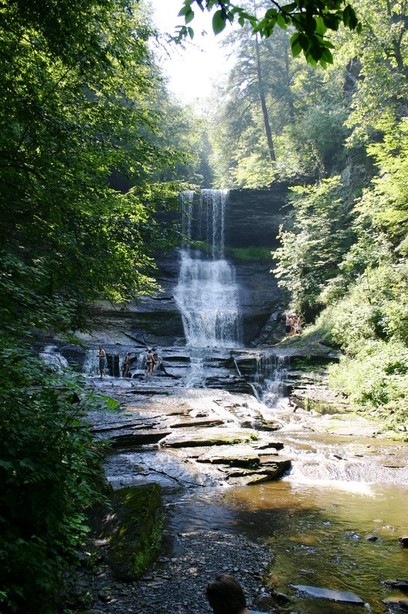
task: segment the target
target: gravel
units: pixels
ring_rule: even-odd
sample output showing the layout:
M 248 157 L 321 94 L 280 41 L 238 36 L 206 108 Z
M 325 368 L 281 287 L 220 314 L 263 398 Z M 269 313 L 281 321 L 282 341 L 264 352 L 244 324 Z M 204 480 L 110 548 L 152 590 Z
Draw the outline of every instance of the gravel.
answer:
M 172 553 L 167 556 L 161 556 L 153 569 L 138 581 L 127 583 L 118 582 L 113 579 L 109 569 L 105 562 L 104 552 L 108 546 L 104 544 L 99 545 L 99 564 L 92 572 L 82 572 L 72 581 L 78 597 L 87 603 L 87 608 L 70 609 L 70 611 L 91 614 L 101 613 L 122 614 L 159 614 L 169 612 L 173 614 L 203 614 L 211 612 L 205 596 L 206 585 L 219 573 L 227 573 L 233 575 L 243 586 L 249 606 L 253 606 L 260 597 L 265 594 L 262 584 L 262 578 L 270 563 L 270 548 L 263 544 L 251 541 L 245 537 L 231 533 L 201 529 L 165 536 L 168 544 L 172 543 Z

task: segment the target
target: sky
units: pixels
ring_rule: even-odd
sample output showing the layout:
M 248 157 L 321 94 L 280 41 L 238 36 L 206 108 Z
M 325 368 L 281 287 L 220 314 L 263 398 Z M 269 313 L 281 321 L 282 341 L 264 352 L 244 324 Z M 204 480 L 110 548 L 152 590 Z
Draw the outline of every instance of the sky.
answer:
M 172 44 L 165 47 L 170 57 L 162 56 L 162 66 L 169 79 L 169 88 L 182 103 L 189 104 L 205 98 L 211 95 L 213 84 L 218 83 L 224 79 L 228 66 L 225 50 L 219 49 L 219 43 L 222 35 L 214 36 L 211 27 L 211 14 L 207 12 L 203 13 L 197 8 L 194 19 L 190 24 L 193 28 L 195 33 L 193 41 L 186 43 L 186 49 L 182 49 L 180 45 Z M 150 0 L 154 10 L 153 21 L 157 28 L 163 32 L 175 33 L 177 25 L 183 25 L 184 21 L 182 17 L 177 16 L 183 5 L 183 0 Z M 205 30 L 206 34 L 201 33 Z

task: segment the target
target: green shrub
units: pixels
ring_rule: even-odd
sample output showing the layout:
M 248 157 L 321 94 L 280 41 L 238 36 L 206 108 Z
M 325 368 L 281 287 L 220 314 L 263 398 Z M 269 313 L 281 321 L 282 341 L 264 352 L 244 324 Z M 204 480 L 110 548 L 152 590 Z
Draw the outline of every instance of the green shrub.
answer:
M 326 331 L 327 337 L 334 343 L 340 346 L 350 354 L 357 355 L 360 351 L 361 344 L 368 339 L 375 340 L 380 339 L 408 343 L 408 294 L 406 281 L 407 271 L 406 267 L 401 265 L 392 265 L 388 263 L 377 268 L 368 270 L 350 289 L 348 293 L 340 300 L 326 308 L 318 318 L 316 326 Z
M 408 407 L 408 348 L 400 342 L 391 342 L 366 340 L 365 344 L 361 341 L 360 350 L 356 356 L 344 356 L 338 364 L 329 367 L 330 385 L 346 394 L 355 405 L 366 411 L 369 415 L 380 418 L 388 424 L 396 425 L 405 421 Z
M 103 480 L 101 452 L 83 423 L 83 414 L 87 402 L 77 383 L 67 375 L 51 374 L 45 364 L 26 348 L 21 349 L 0 337 L 0 417 L 1 421 L 0 440 L 0 519 L 1 531 L 0 554 L 0 611 L 5 612 L 27 612 L 44 614 L 55 612 L 55 604 L 60 592 L 63 574 L 76 560 L 76 553 L 87 531 L 85 512 L 87 507 L 99 498 Z

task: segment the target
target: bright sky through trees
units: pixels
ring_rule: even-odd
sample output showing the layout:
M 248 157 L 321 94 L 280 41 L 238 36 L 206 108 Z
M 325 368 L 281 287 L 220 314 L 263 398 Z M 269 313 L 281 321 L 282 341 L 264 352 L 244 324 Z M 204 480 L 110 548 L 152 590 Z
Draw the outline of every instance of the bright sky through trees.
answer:
M 197 9 L 192 25 L 195 32 L 195 36 L 192 42 L 186 41 L 184 48 L 180 45 L 172 44 L 166 46 L 167 56 L 163 54 L 164 73 L 169 77 L 169 88 L 182 102 L 191 103 L 210 96 L 213 84 L 220 82 L 225 74 L 228 61 L 224 50 L 220 49 L 222 35 L 214 36 L 211 27 L 211 17 L 209 13 L 202 13 Z M 182 6 L 182 0 L 150 0 L 154 11 L 153 18 L 154 24 L 163 32 L 174 34 L 176 26 L 184 23 L 184 19 L 177 16 Z

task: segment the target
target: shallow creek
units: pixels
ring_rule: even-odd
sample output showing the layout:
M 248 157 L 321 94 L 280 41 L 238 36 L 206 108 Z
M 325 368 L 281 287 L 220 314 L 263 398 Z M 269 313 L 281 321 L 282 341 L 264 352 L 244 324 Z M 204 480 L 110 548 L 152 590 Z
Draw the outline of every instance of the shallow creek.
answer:
M 407 531 L 408 487 L 382 484 L 342 483 L 302 483 L 291 481 L 290 477 L 277 482 L 243 488 L 236 488 L 185 497 L 172 506 L 171 523 L 174 533 L 201 528 L 234 531 L 270 544 L 275 559 L 269 573 L 269 581 L 275 589 L 292 597 L 291 610 L 310 614 L 347 613 L 363 609 L 362 607 L 302 597 L 290 585 L 310 585 L 342 591 L 352 591 L 365 601 L 364 610 L 377 614 L 384 612 L 382 600 L 392 597 L 404 598 L 403 594 L 382 584 L 384 580 L 408 577 L 408 550 L 399 547 L 398 537 Z
M 391 611 L 385 608 L 383 599 L 408 599 L 403 593 L 384 584 L 388 579 L 408 579 L 408 550 L 401 547 L 397 538 L 408 533 L 408 444 L 373 438 L 363 423 L 357 431 L 351 420 L 342 422 L 341 417 L 300 415 L 284 405 L 267 409 L 281 425 L 280 430 L 270 433 L 271 437 L 284 443 L 284 451 L 294 460 L 291 472 L 280 481 L 241 487 L 217 486 L 205 481 L 199 486 L 171 495 L 167 503 L 172 556 L 177 556 L 177 534 L 200 529 L 241 534 L 252 540 L 270 544 L 273 562 L 267 577 L 270 587 L 291 597 L 287 611 L 308 614 L 352 613 L 366 611 L 376 614 Z M 306 585 L 341 591 L 352 591 L 364 601 L 364 605 L 337 603 L 323 599 L 310 598 L 295 590 L 292 585 Z M 155 451 L 149 463 L 156 467 L 160 465 L 160 450 Z

